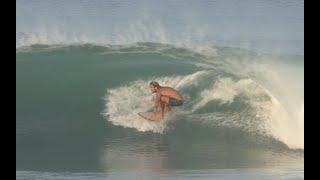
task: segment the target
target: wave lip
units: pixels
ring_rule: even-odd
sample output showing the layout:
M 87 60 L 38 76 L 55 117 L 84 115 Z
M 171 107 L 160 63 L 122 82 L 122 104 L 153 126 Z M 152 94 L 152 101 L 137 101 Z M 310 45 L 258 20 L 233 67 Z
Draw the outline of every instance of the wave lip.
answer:
M 137 22 L 136 24 L 130 24 L 129 29 L 121 28 L 120 30 L 116 30 L 107 34 L 71 33 L 63 31 L 65 30 L 53 29 L 47 29 L 39 31 L 29 32 L 16 31 L 16 48 L 35 45 L 37 44 L 56 45 L 88 44 L 93 44 L 105 46 L 112 45 L 122 45 L 135 44 L 140 42 L 147 43 L 153 43 L 170 44 L 179 47 L 184 48 L 191 49 L 196 52 L 205 54 L 210 55 L 216 55 L 216 50 L 213 46 L 213 42 L 208 42 L 208 38 L 204 36 L 205 32 L 193 32 L 183 33 L 183 35 L 172 34 L 168 32 L 167 28 L 162 25 L 158 23 Z

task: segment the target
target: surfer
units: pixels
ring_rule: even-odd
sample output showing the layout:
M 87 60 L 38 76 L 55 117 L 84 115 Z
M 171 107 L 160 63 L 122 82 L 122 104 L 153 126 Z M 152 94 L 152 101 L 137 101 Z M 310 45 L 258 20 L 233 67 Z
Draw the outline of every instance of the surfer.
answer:
M 181 106 L 183 103 L 183 98 L 181 94 L 176 90 L 175 89 L 170 87 L 166 87 L 160 86 L 158 82 L 152 81 L 151 83 L 150 81 L 149 87 L 151 92 L 156 94 L 155 105 L 154 103 L 153 111 L 155 115 L 155 116 L 159 116 L 159 114 L 161 115 L 161 119 L 165 118 L 164 117 L 164 113 L 168 111 L 169 111 L 171 106 Z M 160 105 L 161 111 L 157 111 Z

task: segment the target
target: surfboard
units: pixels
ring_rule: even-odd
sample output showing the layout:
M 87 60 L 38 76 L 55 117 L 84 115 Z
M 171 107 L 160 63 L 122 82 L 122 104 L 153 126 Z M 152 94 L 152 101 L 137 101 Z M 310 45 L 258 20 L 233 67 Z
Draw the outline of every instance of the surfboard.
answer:
M 157 116 L 155 116 L 153 112 L 139 112 L 138 115 L 143 118 L 147 120 L 154 121 L 161 120 L 161 117 Z

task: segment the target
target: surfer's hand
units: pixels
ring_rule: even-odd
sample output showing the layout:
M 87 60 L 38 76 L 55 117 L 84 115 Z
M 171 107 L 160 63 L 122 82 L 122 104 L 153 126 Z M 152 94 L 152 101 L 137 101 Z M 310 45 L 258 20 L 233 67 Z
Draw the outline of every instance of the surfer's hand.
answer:
M 154 104 L 153 100 L 152 99 L 148 99 L 144 101 L 146 102 L 144 103 L 150 104 Z

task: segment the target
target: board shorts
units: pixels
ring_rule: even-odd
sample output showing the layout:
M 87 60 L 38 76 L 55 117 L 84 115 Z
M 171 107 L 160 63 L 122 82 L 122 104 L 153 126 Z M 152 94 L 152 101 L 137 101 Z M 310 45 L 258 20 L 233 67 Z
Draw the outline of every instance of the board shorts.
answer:
M 169 98 L 169 106 L 181 106 L 183 104 L 183 100 L 178 100 L 173 98 Z

